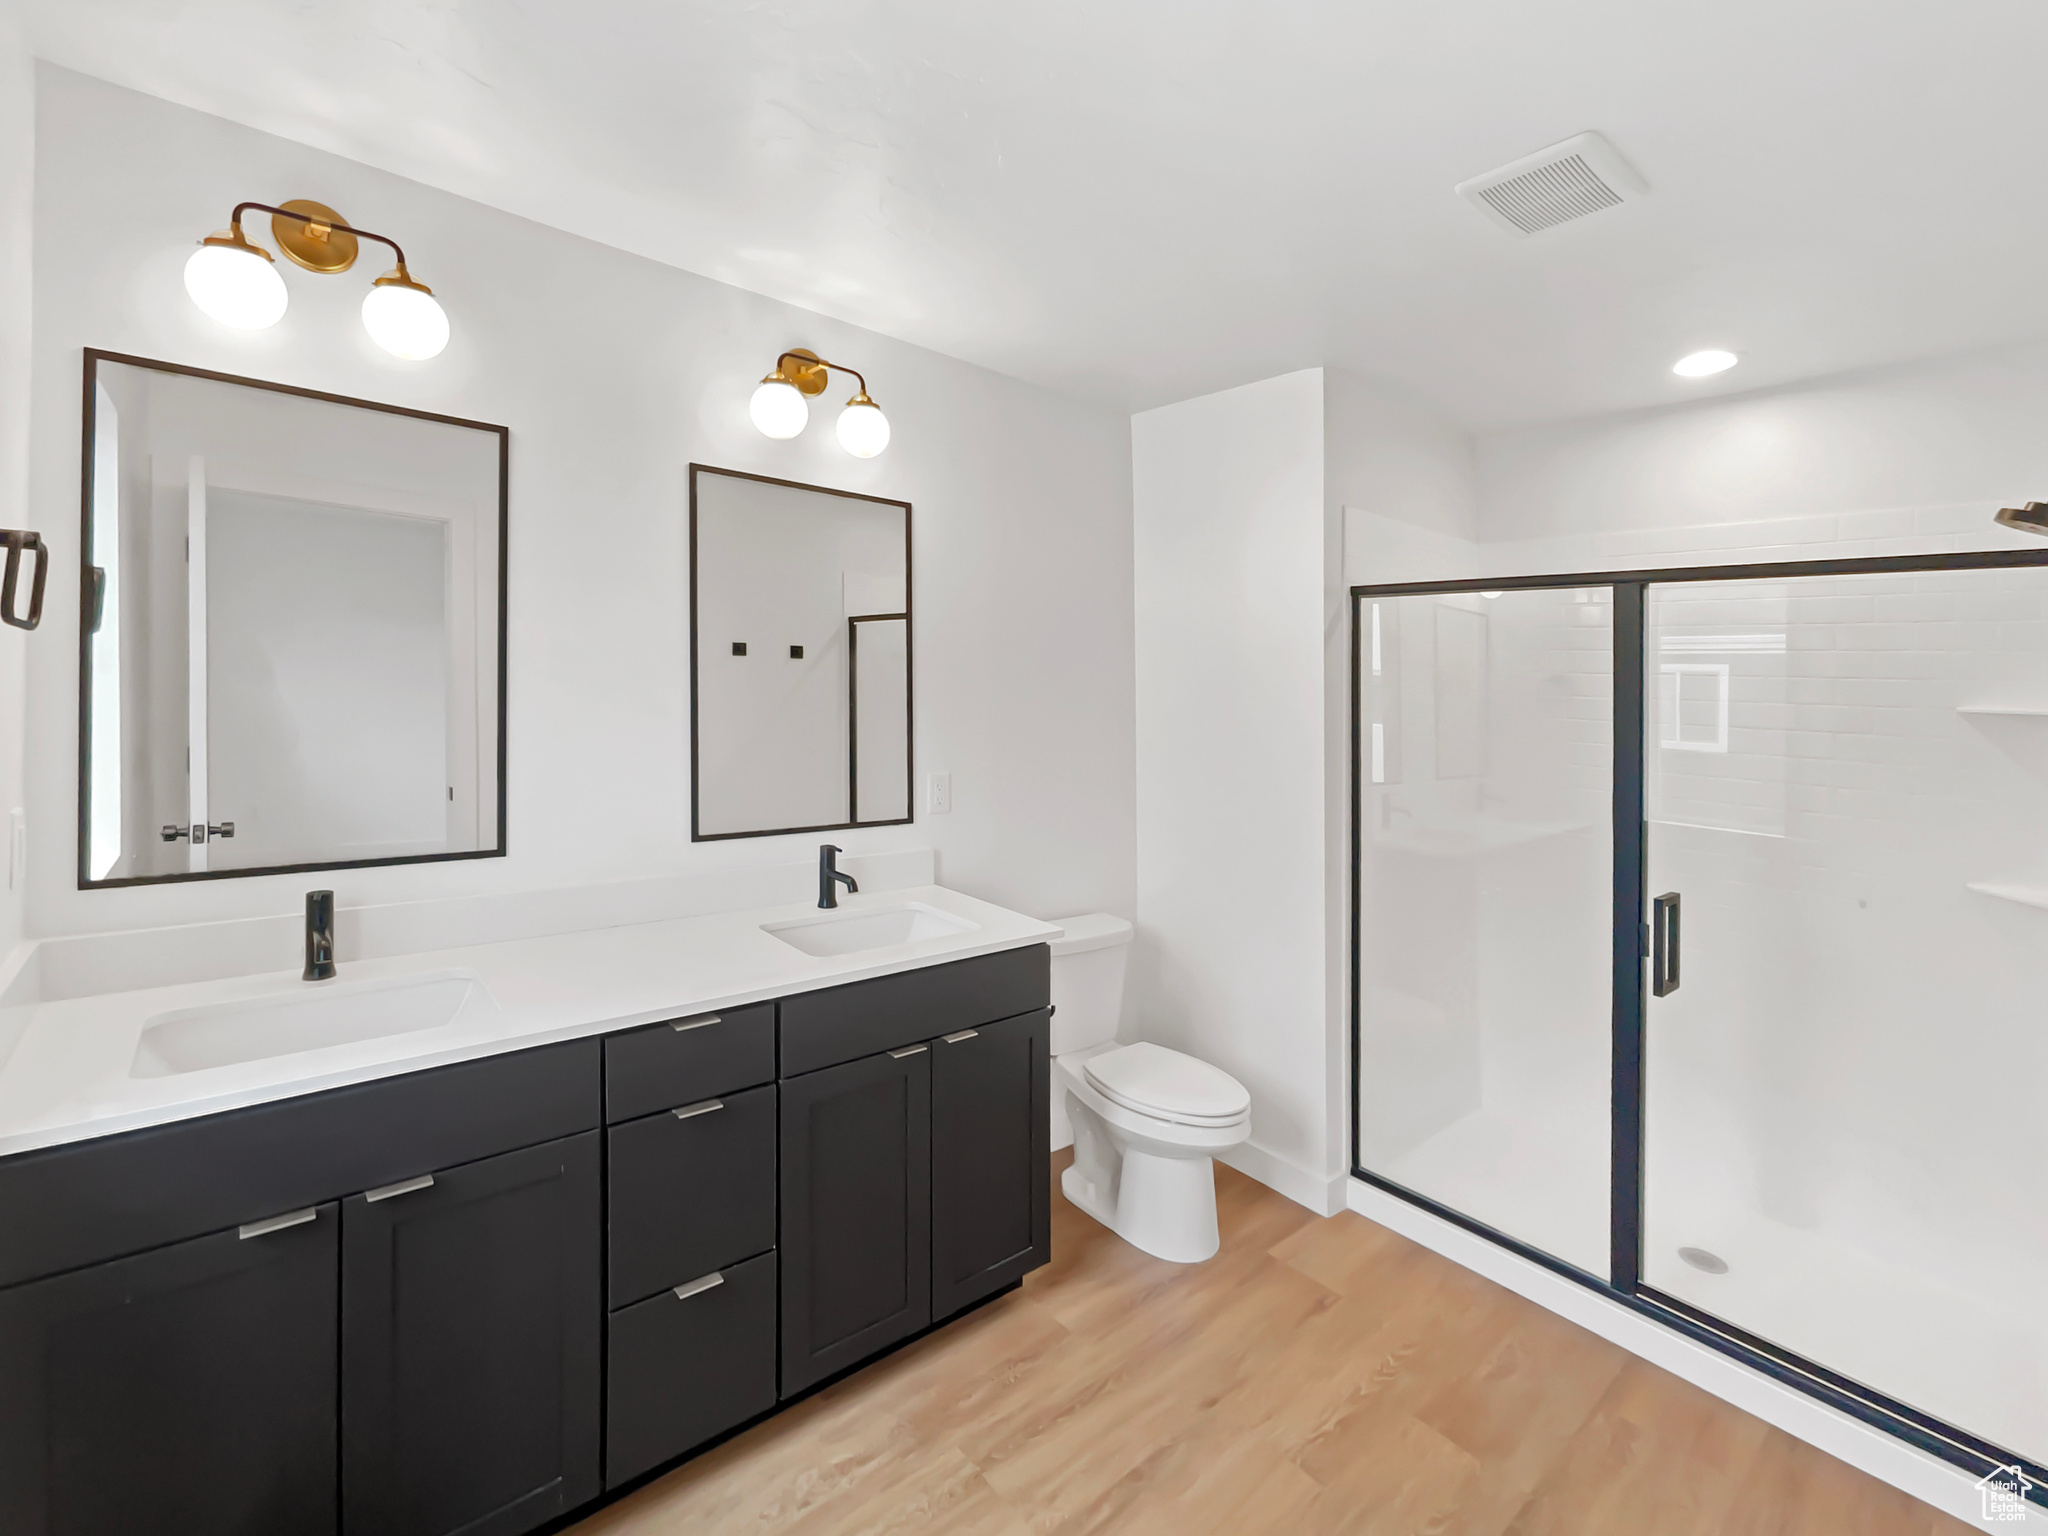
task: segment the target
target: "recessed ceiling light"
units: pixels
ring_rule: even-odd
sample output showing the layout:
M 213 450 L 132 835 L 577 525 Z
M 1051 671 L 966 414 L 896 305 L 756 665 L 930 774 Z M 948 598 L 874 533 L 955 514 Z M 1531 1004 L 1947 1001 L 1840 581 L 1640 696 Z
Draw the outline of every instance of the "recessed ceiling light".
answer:
M 1722 372 L 1736 365 L 1739 360 L 1736 354 L 1725 350 L 1709 349 L 1689 354 L 1673 365 L 1672 372 L 1682 377 L 1691 378 L 1705 377 Z

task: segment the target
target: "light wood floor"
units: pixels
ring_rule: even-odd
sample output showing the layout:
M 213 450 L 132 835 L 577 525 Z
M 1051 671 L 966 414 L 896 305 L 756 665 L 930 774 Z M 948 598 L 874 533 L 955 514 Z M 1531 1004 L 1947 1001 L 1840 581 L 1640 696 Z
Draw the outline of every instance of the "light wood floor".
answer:
M 1960 1536 L 1971 1530 L 1383 1228 L 1348 1213 L 1326 1221 L 1219 1165 L 1223 1253 L 1204 1266 L 1174 1267 L 1134 1251 L 1054 1196 L 1054 1261 L 1017 1291 L 680 1468 L 575 1528 L 574 1536 L 780 1536 L 925 1531 L 974 1536 L 1191 1536 L 1200 1532 L 1478 1536 Z

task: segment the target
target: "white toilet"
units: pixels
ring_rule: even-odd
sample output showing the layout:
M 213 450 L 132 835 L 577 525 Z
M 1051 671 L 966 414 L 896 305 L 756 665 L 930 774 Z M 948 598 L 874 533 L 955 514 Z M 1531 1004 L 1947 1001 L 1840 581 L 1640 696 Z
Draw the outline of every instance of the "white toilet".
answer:
M 1054 1146 L 1064 1145 L 1062 1121 L 1070 1122 L 1076 1157 L 1061 1179 L 1068 1200 L 1135 1246 L 1162 1259 L 1189 1264 L 1211 1258 L 1219 1248 L 1212 1158 L 1248 1138 L 1251 1096 L 1235 1079 L 1212 1065 L 1153 1043 L 1118 1045 L 1116 1039 L 1132 925 L 1107 913 L 1056 920 L 1065 932 L 1051 943 L 1051 966 Z

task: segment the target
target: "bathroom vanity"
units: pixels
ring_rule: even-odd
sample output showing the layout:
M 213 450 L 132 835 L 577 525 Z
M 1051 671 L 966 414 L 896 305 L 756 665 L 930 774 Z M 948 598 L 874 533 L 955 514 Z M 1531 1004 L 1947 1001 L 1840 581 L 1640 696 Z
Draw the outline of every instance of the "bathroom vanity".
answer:
M 37 1133 L 47 1144 L 0 1159 L 0 1528 L 13 1536 L 347 1532 L 505 1536 L 541 1525 L 680 1456 L 1018 1281 L 1049 1258 L 1048 957 L 1042 925 L 931 887 L 918 899 L 963 931 L 838 959 L 813 959 L 746 913 L 481 949 L 463 955 L 495 995 L 491 1019 L 420 1032 L 413 1058 L 370 1063 L 376 1042 L 331 1045 L 302 1058 L 361 1080 L 305 1092 L 309 1076 L 241 1107 L 192 1114 L 188 1103 L 142 1129 Z M 608 945 L 625 973 L 591 983 L 642 992 L 693 950 L 728 936 L 717 965 L 859 978 L 655 1018 L 600 995 L 607 1018 L 567 1024 L 538 981 L 548 955 Z M 86 1060 L 95 1027 L 144 1064 L 148 1024 L 112 1022 L 118 1000 L 85 1000 L 74 1055 Z M 50 1040 L 20 1039 L 0 1082 L 49 1067 Z M 175 1094 L 181 1077 L 134 1065 L 136 1091 Z M 517 950 L 525 972 L 494 968 L 492 949 Z M 233 1063 L 183 1073 L 239 1082 Z

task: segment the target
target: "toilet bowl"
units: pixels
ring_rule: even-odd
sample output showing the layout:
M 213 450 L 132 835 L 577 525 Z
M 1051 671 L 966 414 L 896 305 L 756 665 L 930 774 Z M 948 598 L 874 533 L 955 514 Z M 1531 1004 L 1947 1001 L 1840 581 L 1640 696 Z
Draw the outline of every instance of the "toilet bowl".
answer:
M 1061 1120 L 1070 1123 L 1076 1158 L 1062 1176 L 1062 1190 L 1075 1206 L 1141 1250 L 1175 1263 L 1201 1262 L 1219 1250 L 1212 1158 L 1247 1139 L 1250 1121 L 1250 1095 L 1233 1077 L 1206 1062 L 1150 1042 L 1121 1045 L 1115 1040 L 1131 924 L 1106 913 L 1058 920 L 1064 935 L 1051 943 L 1054 1144 L 1060 1144 Z

